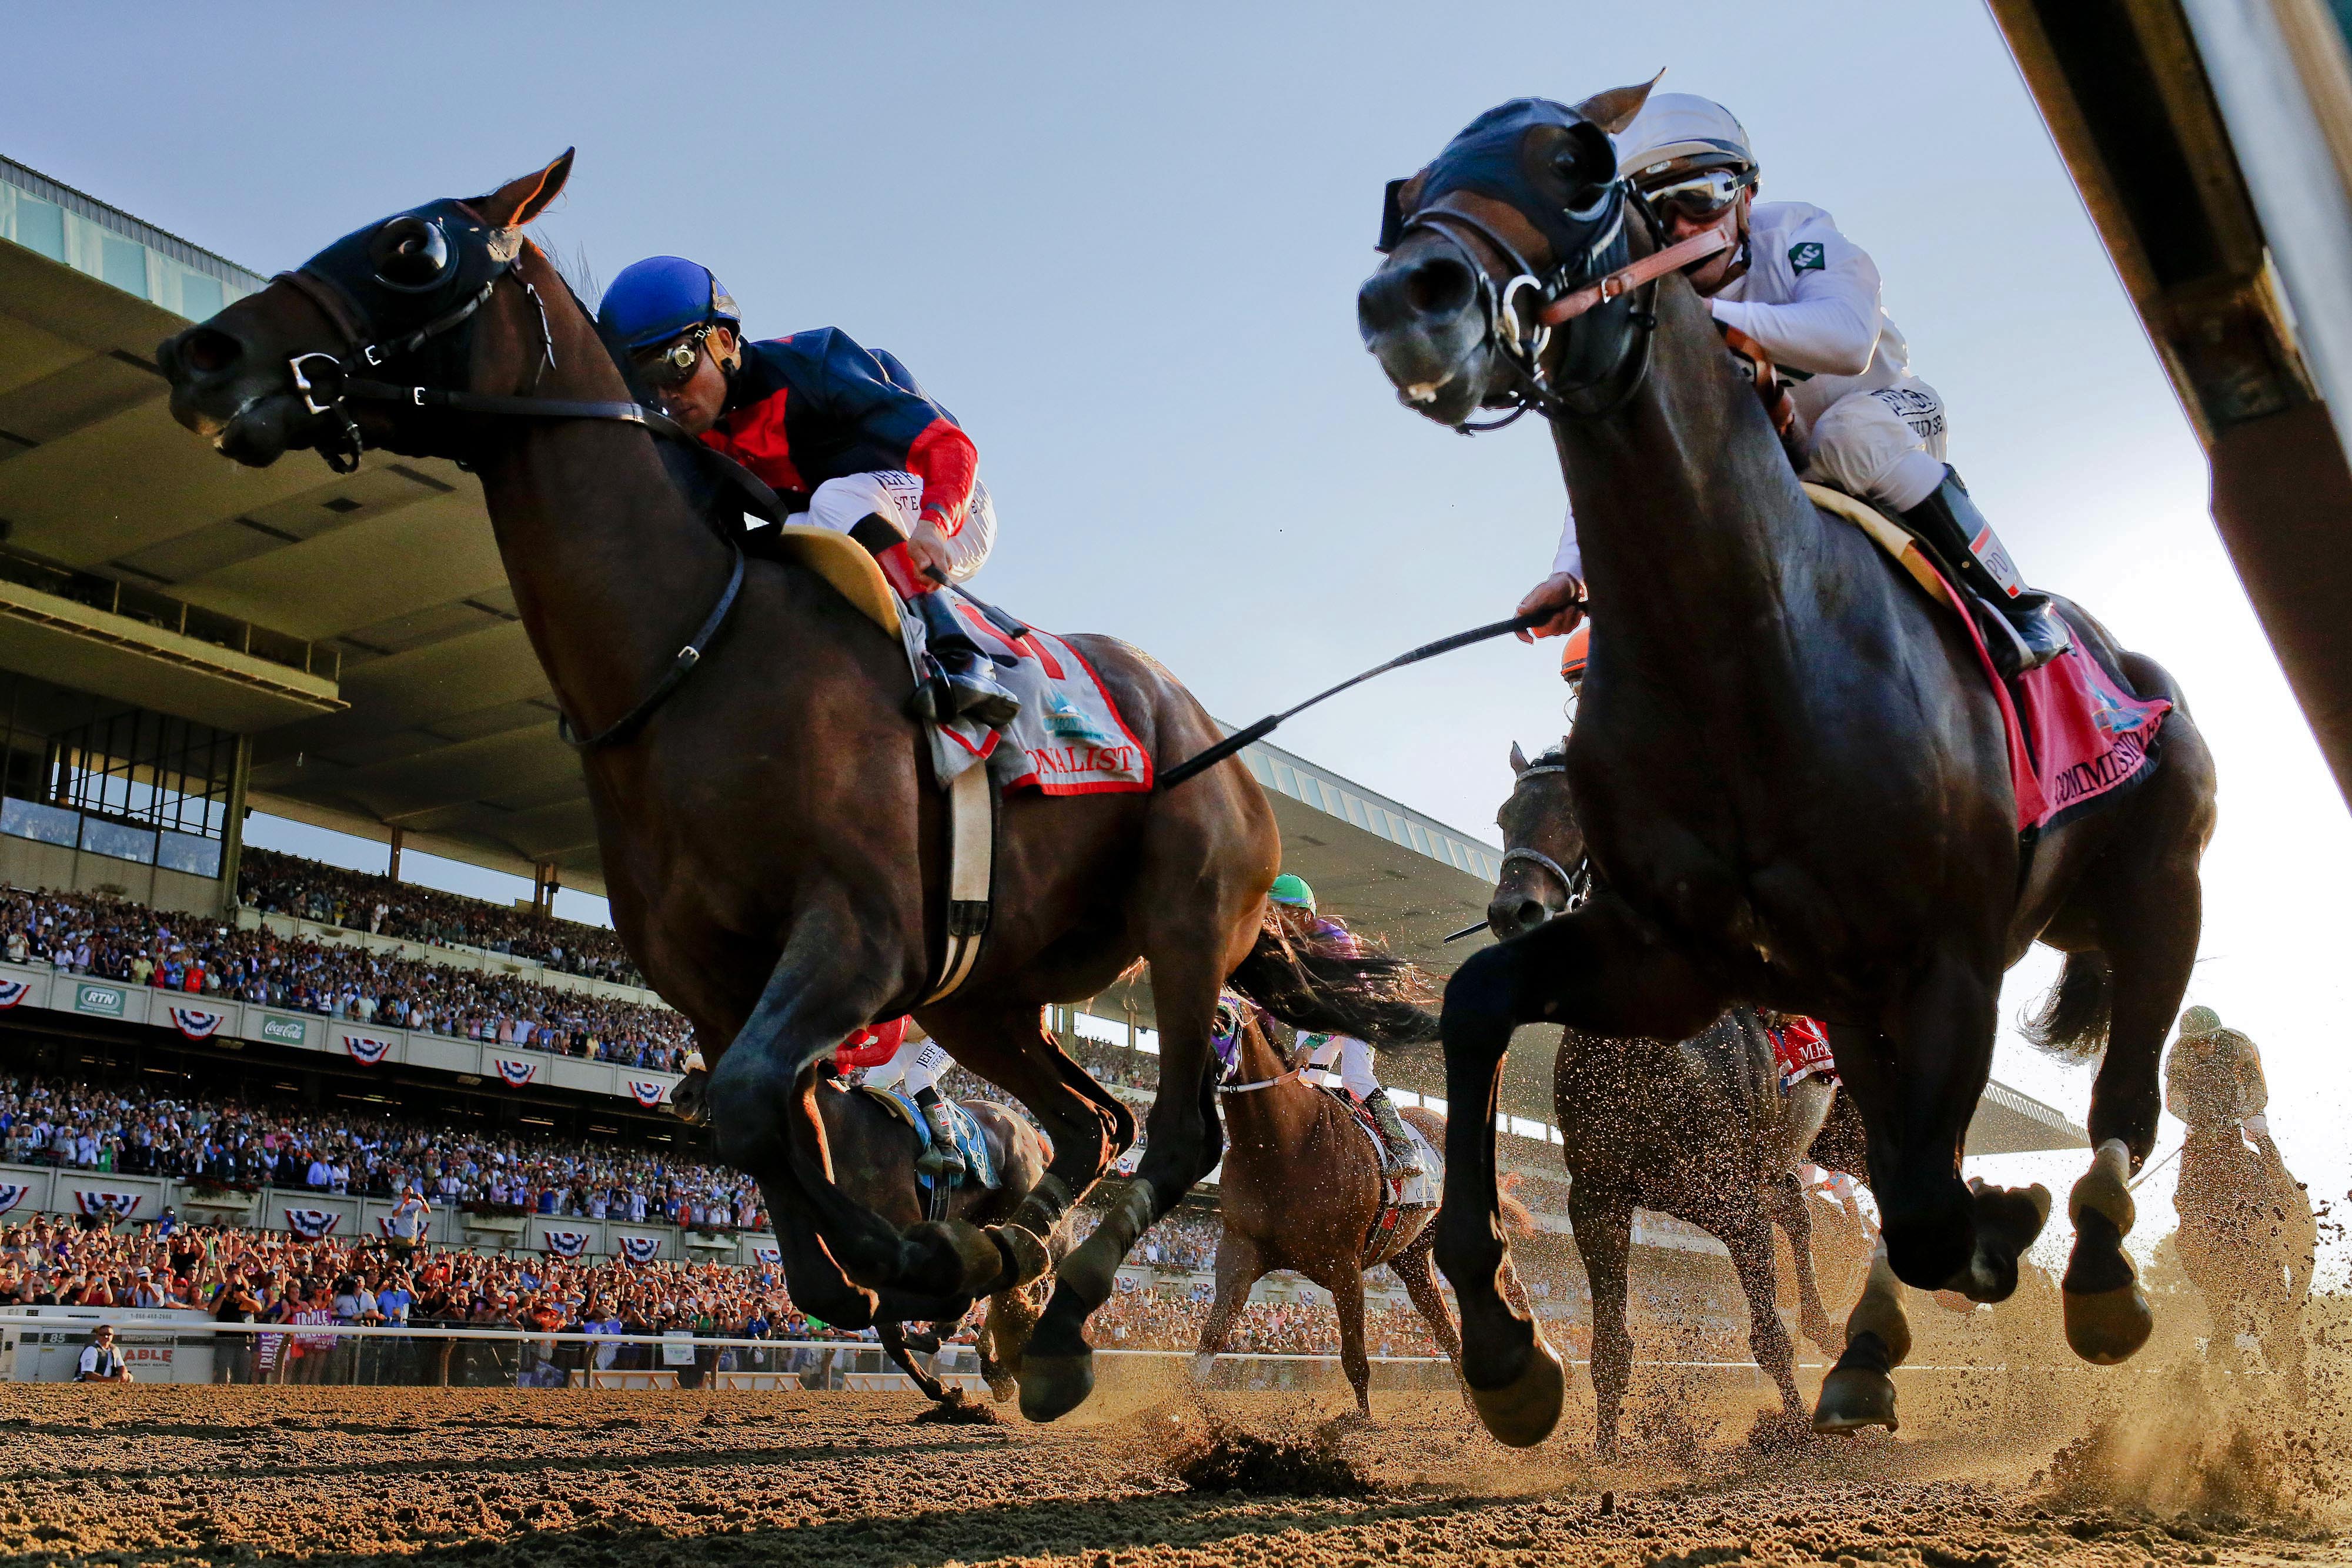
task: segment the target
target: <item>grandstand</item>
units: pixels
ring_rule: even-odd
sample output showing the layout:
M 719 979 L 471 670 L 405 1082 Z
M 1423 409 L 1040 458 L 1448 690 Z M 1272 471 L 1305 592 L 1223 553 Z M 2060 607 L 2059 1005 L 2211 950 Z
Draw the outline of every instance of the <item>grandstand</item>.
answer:
M 604 891 L 584 785 L 514 609 L 475 482 L 448 463 L 369 453 L 349 476 L 295 460 L 258 472 L 225 464 L 172 423 L 151 352 L 158 340 L 266 283 L 258 275 L 0 158 L 0 883 L 72 894 L 92 928 L 138 924 L 149 967 L 57 952 L 31 941 L 0 960 L 0 1072 L 36 1070 L 114 1082 L 203 1084 L 257 1100 L 448 1118 L 520 1133 L 676 1148 L 679 1129 L 662 1109 L 686 1035 L 604 934 L 549 918 L 557 888 Z M 1244 752 L 1281 826 L 1285 862 L 1360 927 L 1442 974 L 1462 952 L 1441 939 L 1483 912 L 1499 851 L 1269 744 Z M 1051 1010 L 1050 1027 L 1130 1098 L 1146 1099 L 1156 1078 L 1157 1035 L 1147 985 Z M 1553 1241 L 1565 1237 L 1547 1051 L 1523 1048 L 1507 1070 L 1503 1140 Z M 246 852 L 243 826 L 255 810 L 383 843 L 386 874 L 372 878 Z M 755 1260 L 771 1243 L 750 1228 L 711 1233 L 563 1216 L 564 1245 L 609 1255 L 633 1235 L 655 1235 L 663 1257 Z M 112 1176 L 101 1190 L 46 1166 L 0 1168 L 22 1207 L 70 1212 L 93 1189 L 190 1211 L 193 1186 L 164 1176 Z M 2084 1135 L 2056 1111 L 1994 1085 L 1970 1129 L 1972 1153 L 2081 1145 Z M 398 880 L 407 849 L 530 879 L 536 894 L 527 913 L 468 904 Z M 1440 1064 L 1427 1053 L 1394 1053 L 1382 1066 L 1404 1097 L 1444 1105 Z M 333 1193 L 301 1199 L 352 1235 L 374 1229 L 390 1200 Z M 551 1245 L 521 1223 L 480 1227 L 469 1240 L 515 1250 Z M 255 980 L 257 953 L 316 971 L 310 989 Z M 1710 1251 L 1696 1234 L 1645 1218 L 1640 1239 L 1666 1250 Z

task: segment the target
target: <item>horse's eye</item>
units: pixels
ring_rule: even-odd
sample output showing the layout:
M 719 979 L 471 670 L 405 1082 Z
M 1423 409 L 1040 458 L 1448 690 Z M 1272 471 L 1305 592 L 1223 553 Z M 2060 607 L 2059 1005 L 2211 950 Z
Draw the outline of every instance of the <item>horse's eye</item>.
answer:
M 392 219 L 381 228 L 369 245 L 377 281 L 397 291 L 414 293 L 431 289 L 441 283 L 449 267 L 449 250 L 444 232 L 436 223 L 411 214 Z

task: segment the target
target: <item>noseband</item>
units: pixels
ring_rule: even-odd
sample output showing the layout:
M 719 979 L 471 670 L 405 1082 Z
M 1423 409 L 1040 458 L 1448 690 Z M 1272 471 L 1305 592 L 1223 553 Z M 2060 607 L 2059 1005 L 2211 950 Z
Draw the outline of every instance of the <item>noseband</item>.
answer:
M 1508 413 L 1483 423 L 1465 422 L 1454 427 L 1465 434 L 1502 428 L 1535 408 L 1549 418 L 1596 421 L 1612 415 L 1632 400 L 1647 377 L 1655 325 L 1655 287 L 1663 277 L 1711 256 L 1733 243 L 1720 226 L 1675 245 L 1664 244 L 1662 225 L 1640 193 L 1622 179 L 1612 183 L 1599 232 L 1573 258 L 1564 257 L 1547 274 L 1541 274 L 1496 229 L 1471 214 L 1429 205 L 1403 218 L 1395 231 L 1399 238 L 1419 227 L 1436 235 L 1471 267 L 1486 326 L 1483 341 L 1510 366 L 1517 380 Z M 1622 340 L 1608 365 L 1586 381 L 1557 385 L 1542 363 L 1553 329 L 1643 287 L 1647 296 L 1626 313 L 1631 334 Z M 1607 260 L 1629 251 L 1624 215 L 1629 204 L 1638 213 L 1656 248 L 1648 256 L 1610 270 Z M 1509 280 L 1498 285 L 1465 235 L 1482 240 L 1512 268 Z M 1619 384 L 1596 406 L 1580 407 L 1570 399 L 1614 381 Z M 1521 293 L 1536 297 L 1532 328 L 1523 331 L 1517 312 Z
M 1575 911 L 1591 893 L 1592 871 L 1589 854 L 1580 860 L 1572 873 L 1549 856 L 1536 849 L 1522 846 L 1507 850 L 1501 859 L 1501 866 L 1506 870 L 1514 863 L 1525 863 L 1539 868 L 1559 882 L 1564 899 L 1563 914 Z M 1566 773 L 1565 763 L 1537 763 L 1524 769 L 1519 779 L 1540 774 Z

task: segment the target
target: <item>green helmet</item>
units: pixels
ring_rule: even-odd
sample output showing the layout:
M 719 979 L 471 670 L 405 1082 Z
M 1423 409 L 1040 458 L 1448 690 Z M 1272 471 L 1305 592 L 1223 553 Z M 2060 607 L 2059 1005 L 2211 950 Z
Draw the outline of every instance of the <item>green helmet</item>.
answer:
M 2211 1007 L 2195 1006 L 2185 1010 L 2179 1019 L 2179 1030 L 2180 1037 L 2184 1039 L 2202 1037 L 2219 1032 L 2223 1028 L 2218 1014 Z
M 1312 889 L 1302 878 L 1291 873 L 1285 873 L 1276 878 L 1267 895 L 1276 903 L 1303 907 L 1314 914 L 1317 907 L 1315 895 Z

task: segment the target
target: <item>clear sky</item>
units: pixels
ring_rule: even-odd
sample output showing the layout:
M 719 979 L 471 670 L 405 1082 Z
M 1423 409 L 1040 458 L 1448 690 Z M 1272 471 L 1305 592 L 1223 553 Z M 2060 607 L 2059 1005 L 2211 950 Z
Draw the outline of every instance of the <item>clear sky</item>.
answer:
M 1952 409 L 1951 455 L 2030 578 L 2072 593 L 2179 678 L 2221 761 L 2222 823 L 2206 862 L 2205 943 L 2192 993 L 2263 1045 L 2281 1145 L 2319 1197 L 2352 1184 L 2352 1070 L 2334 1038 L 2347 1003 L 2344 909 L 2352 828 L 2208 521 L 2202 458 L 1986 12 L 1972 4 L 1502 4 L 1448 7 L 1362 0 L 1344 5 L 728 6 L 47 7 L 15 18 L 0 151 L 251 267 L 273 271 L 397 206 L 483 190 L 576 143 L 579 165 L 541 238 L 604 278 L 645 253 L 679 251 L 714 267 L 759 336 L 829 324 L 898 353 L 975 435 L 1002 521 L 983 592 L 1048 626 L 1118 632 L 1157 654 L 1228 721 L 1244 722 L 1425 639 L 1504 615 L 1550 559 L 1562 492 L 1543 433 L 1528 426 L 1467 442 L 1401 410 L 1354 332 L 1353 290 L 1372 265 L 1381 182 L 1413 171 L 1477 110 L 1520 93 L 1574 99 L 1671 68 L 1665 85 L 1729 102 L 1759 150 L 1766 196 L 1822 204 L 1878 262 L 1915 364 Z M 1550 653 L 1503 643 L 1391 677 L 1286 727 L 1283 744 L 1490 841 L 1507 746 L 1557 736 L 1560 694 Z M 2004 1038 L 1996 1074 L 2081 1115 L 2089 1083 Z M 2011 977 L 2007 1017 L 2047 988 L 2056 964 L 2037 954 Z

